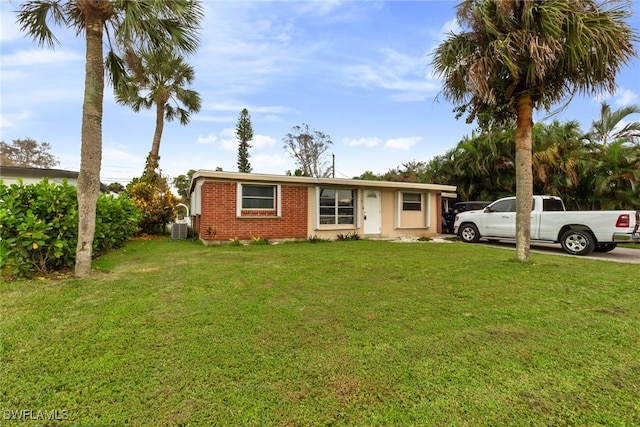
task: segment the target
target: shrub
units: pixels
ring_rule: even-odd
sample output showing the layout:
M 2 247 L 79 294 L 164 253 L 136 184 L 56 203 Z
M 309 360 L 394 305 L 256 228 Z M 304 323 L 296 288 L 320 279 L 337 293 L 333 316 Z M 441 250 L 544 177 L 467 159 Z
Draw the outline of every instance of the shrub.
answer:
M 267 239 L 260 237 L 255 237 L 255 236 L 251 238 L 250 244 L 253 245 L 269 245 L 269 241 Z
M 167 224 L 171 223 L 176 217 L 176 206 L 180 203 L 180 199 L 171 192 L 166 179 L 156 174 L 151 177 L 144 176 L 141 178 L 135 179 L 127 186 L 126 191 L 130 198 L 134 201 L 137 208 L 143 215 L 139 224 L 140 230 L 143 233 L 155 235 L 162 235 L 167 233 Z
M 45 274 L 51 271 L 62 270 L 72 267 L 75 261 L 78 221 L 76 188 L 67 184 L 56 185 L 45 179 L 39 183 L 26 185 L 21 183 L 8 186 L 0 182 L 0 270 L 4 278 L 32 277 L 36 274 Z M 117 198 L 100 194 L 97 205 L 96 229 L 93 250 L 97 253 L 119 246 L 136 230 L 139 216 L 133 203 L 125 197 Z
M 96 225 L 93 248 L 93 252 L 100 253 L 121 246 L 127 238 L 136 234 L 139 229 L 138 225 L 142 217 L 142 213 L 136 208 L 135 204 L 125 193 L 119 196 L 101 195 L 98 199 L 96 217 Z
M 354 233 L 348 233 L 345 235 L 341 233 L 338 233 L 337 238 L 337 240 L 342 241 L 355 240 L 359 240 L 361 239 L 360 235 L 356 232 L 352 232 Z
M 320 237 L 316 235 L 311 236 L 311 234 L 308 238 L 308 241 L 312 243 L 326 243 L 332 241 L 329 239 Z

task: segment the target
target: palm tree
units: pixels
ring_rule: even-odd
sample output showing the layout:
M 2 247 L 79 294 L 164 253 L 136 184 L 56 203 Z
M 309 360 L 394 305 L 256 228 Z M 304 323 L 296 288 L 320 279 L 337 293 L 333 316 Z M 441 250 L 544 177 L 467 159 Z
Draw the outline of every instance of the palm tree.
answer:
M 618 140 L 609 144 L 599 152 L 593 154 L 598 160 L 591 180 L 595 202 L 601 209 L 637 209 L 640 204 L 640 194 L 638 190 L 640 179 L 640 145 L 627 143 L 623 140 Z
M 624 119 L 633 114 L 640 114 L 640 106 L 634 105 L 625 106 L 612 112 L 610 107 L 606 102 L 602 102 L 601 107 L 600 119 L 592 122 L 592 130 L 585 136 L 592 144 L 599 144 L 603 147 L 614 141 L 621 140 L 634 143 L 640 142 L 640 121 L 624 124 Z
M 592 161 L 592 171 L 585 176 L 584 186 L 592 208 L 632 208 L 639 205 L 638 181 L 640 183 L 640 121 L 625 123 L 625 119 L 630 115 L 640 113 L 640 107 L 636 105 L 628 105 L 614 111 L 605 101 L 601 105 L 600 118 L 592 122 L 592 126 L 590 130 L 584 137 L 589 149 L 589 154 Z
M 148 176 L 152 175 L 159 165 L 159 153 L 164 124 L 164 120 L 171 121 L 178 118 L 181 124 L 185 125 L 189 123 L 191 114 L 200 111 L 201 105 L 201 99 L 199 93 L 184 87 L 193 83 L 195 75 L 194 69 L 186 63 L 184 56 L 167 49 L 159 50 L 146 48 L 138 53 L 127 51 L 126 62 L 133 75 L 117 88 L 115 96 L 117 102 L 131 107 L 134 112 L 139 112 L 141 108 L 149 109 L 155 106 L 156 112 L 156 124 L 151 148 L 144 173 Z
M 515 149 L 516 181 L 516 258 L 523 261 L 529 260 L 530 238 L 530 215 L 533 191 L 532 150 L 533 109 L 544 108 L 548 111 L 555 104 L 576 93 L 596 93 L 603 90 L 613 92 L 615 85 L 615 76 L 621 67 L 636 55 L 632 42 L 639 38 L 625 21 L 630 15 L 624 3 L 605 2 L 601 4 L 596 0 L 547 0 L 531 1 L 465 0 L 457 6 L 458 22 L 468 30 L 457 34 L 452 33 L 434 52 L 433 61 L 434 68 L 444 79 L 443 96 L 459 105 L 456 109 L 459 113 L 468 113 L 468 121 L 478 120 L 481 127 L 486 128 L 516 122 Z
M 556 121 L 548 125 L 538 123 L 534 126 L 532 146 L 533 154 L 533 171 L 535 192 L 554 195 L 563 195 L 564 203 L 572 208 L 579 206 L 581 201 L 577 191 L 584 177 L 589 173 L 592 162 L 583 142 L 579 123 L 575 120 L 563 123 Z
M 81 162 L 77 188 L 79 221 L 75 271 L 76 277 L 84 277 L 90 274 L 97 198 L 99 192 L 102 149 L 102 122 L 105 67 L 115 88 L 119 87 L 125 72 L 119 46 L 151 46 L 157 48 L 168 45 L 187 53 L 195 52 L 198 44 L 198 28 L 203 16 L 203 9 L 196 0 L 32 0 L 21 4 L 18 14 L 18 22 L 21 26 L 21 30 L 34 39 L 38 44 L 53 47 L 58 43 L 48 23 L 73 29 L 78 35 L 83 35 L 86 42 L 85 82 L 81 132 Z M 103 51 L 104 35 L 109 43 L 106 58 Z

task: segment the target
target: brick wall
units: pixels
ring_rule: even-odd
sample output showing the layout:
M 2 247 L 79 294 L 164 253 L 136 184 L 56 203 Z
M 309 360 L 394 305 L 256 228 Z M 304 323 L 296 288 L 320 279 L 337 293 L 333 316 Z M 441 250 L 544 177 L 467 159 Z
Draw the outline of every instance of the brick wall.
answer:
M 254 237 L 272 239 L 307 238 L 307 227 L 308 203 L 307 198 L 308 188 L 301 186 L 281 186 L 281 214 L 278 218 L 275 210 L 241 210 L 241 217 L 237 218 L 237 184 L 233 182 L 216 182 L 206 181 L 201 188 L 202 205 L 197 230 L 201 239 L 208 241 L 225 241 L 236 237 L 242 240 L 248 240 Z

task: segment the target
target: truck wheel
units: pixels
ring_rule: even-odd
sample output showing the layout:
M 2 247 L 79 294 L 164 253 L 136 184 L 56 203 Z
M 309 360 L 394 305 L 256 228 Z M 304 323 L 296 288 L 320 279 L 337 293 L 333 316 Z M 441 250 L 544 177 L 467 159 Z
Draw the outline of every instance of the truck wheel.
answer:
M 563 234 L 561 241 L 561 245 L 566 252 L 573 255 L 586 255 L 590 253 L 595 249 L 596 245 L 595 239 L 590 232 L 583 230 L 569 230 Z
M 462 240 L 467 243 L 475 243 L 479 241 L 480 237 L 479 231 L 475 225 L 470 223 L 462 225 L 459 230 L 459 236 Z
M 598 244 L 594 250 L 595 252 L 606 253 L 604 252 L 609 252 L 616 248 L 617 247 L 617 243 L 605 243 L 601 244 Z

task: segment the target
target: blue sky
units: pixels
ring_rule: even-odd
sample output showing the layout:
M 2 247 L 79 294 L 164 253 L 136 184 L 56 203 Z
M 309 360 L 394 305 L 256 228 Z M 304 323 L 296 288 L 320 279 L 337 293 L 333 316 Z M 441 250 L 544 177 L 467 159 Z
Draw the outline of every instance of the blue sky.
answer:
M 453 147 L 475 127 L 454 117 L 453 106 L 437 96 L 442 84 L 431 72 L 431 53 L 449 30 L 456 29 L 454 1 L 375 1 L 333 0 L 269 2 L 271 1 L 205 1 L 206 15 L 199 52 L 188 60 L 197 73 L 193 89 L 201 93 L 203 108 L 186 127 L 176 122 L 166 122 L 160 151 L 162 172 L 173 177 L 193 169 L 237 170 L 237 142 L 234 131 L 241 109 L 249 109 L 255 134 L 249 160 L 255 173 L 282 174 L 296 166 L 284 149 L 282 139 L 294 126 L 304 123 L 331 136 L 334 143 L 327 153 L 336 155 L 336 177 L 353 177 L 369 170 L 380 174 L 409 161 L 427 161 Z M 59 168 L 79 171 L 81 110 L 84 80 L 84 43 L 69 30 L 57 27 L 54 32 L 62 44 L 54 49 L 39 46 L 19 32 L 13 12 L 20 3 L 1 1 L 0 43 L 0 136 L 5 142 L 28 137 L 51 144 L 53 153 L 60 161 Z M 110 88 L 106 87 L 104 104 L 102 181 L 108 183 L 116 181 L 124 183 L 141 174 L 151 143 L 155 122 L 152 110 L 136 113 L 115 103 Z M 618 91 L 594 97 L 576 97 L 556 119 L 580 121 L 585 132 L 599 115 L 601 100 L 606 100 L 615 108 L 629 104 L 640 104 L 640 59 L 636 59 L 617 76 Z M 640 1 L 633 0 L 632 27 L 640 28 Z M 536 114 L 536 122 L 545 118 L 546 112 Z

